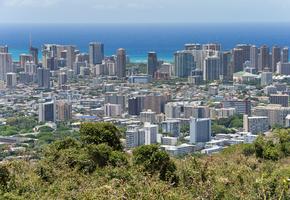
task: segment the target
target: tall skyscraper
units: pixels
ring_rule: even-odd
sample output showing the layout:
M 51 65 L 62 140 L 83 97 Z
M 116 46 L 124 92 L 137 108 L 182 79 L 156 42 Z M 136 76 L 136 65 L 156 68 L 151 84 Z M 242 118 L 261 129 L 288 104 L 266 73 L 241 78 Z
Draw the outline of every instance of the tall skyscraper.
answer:
M 56 113 L 55 104 L 52 100 L 51 102 L 40 103 L 39 106 L 39 122 L 55 122 L 56 120 Z
M 158 63 L 157 54 L 156 52 L 149 52 L 148 55 L 147 71 L 148 75 L 151 75 L 153 77 L 154 77 L 156 72 L 157 72 Z
M 65 60 L 66 62 L 66 66 L 70 68 L 71 69 L 73 69 L 73 65 L 75 61 L 76 53 L 75 55 L 76 47 L 72 45 L 56 45 L 56 51 L 57 57 L 58 59 L 62 58 L 62 53 L 65 52 L 66 52 Z M 56 56 L 51 56 L 54 57 Z
M 270 56 L 269 47 L 265 45 L 264 45 L 260 47 L 259 60 L 259 65 L 258 70 L 261 71 L 266 70 L 270 70 L 271 68 L 270 60 Z
M 251 66 L 256 69 L 258 70 L 258 61 L 259 51 L 257 47 L 255 46 L 251 46 L 250 53 L 250 58 Z
M 243 71 L 243 67 L 245 60 L 244 56 L 244 52 L 243 49 L 238 48 L 234 48 L 232 51 L 232 57 L 233 65 L 234 73 L 236 72 Z
M 204 62 L 203 79 L 205 81 L 210 81 L 219 80 L 222 73 L 221 72 L 221 62 L 219 56 L 210 56 L 212 57 L 207 57 Z
M 211 140 L 211 119 L 205 118 L 196 119 L 198 118 L 192 118 L 190 122 L 190 143 L 205 143 Z
M 5 81 L 6 81 L 6 75 L 8 72 L 12 72 L 12 58 L 11 54 L 7 53 L 0 53 L 0 80 Z
M 277 63 L 281 61 L 281 48 L 277 46 L 273 46 L 272 51 L 272 72 L 276 72 L 277 68 Z
M 93 42 L 89 44 L 89 62 L 91 65 L 102 64 L 102 62 L 104 58 L 104 44 L 95 42 Z
M 121 48 L 117 50 L 116 66 L 116 70 L 118 78 L 122 78 L 126 77 L 126 50 L 122 48 Z
M 222 56 L 222 71 L 223 79 L 226 81 L 231 81 L 233 78 L 233 70 L 234 72 L 232 62 L 232 56 L 231 52 L 223 52 L 221 56 Z
M 236 47 L 236 48 L 244 50 L 243 51 L 243 58 L 244 62 L 249 61 L 250 61 L 251 49 L 251 45 L 247 44 L 238 44 Z
M 32 59 L 35 64 L 38 64 L 38 48 L 37 48 L 30 46 L 30 47 L 29 51 L 32 56 Z
M 68 101 L 57 101 L 56 105 L 57 119 L 59 121 L 68 121 L 72 119 L 72 104 Z
M 50 87 L 50 70 L 48 69 L 42 68 L 38 68 L 37 71 L 37 75 L 38 87 L 42 89 L 49 89 Z
M 143 96 L 137 96 L 139 97 L 134 97 L 129 99 L 128 102 L 128 111 L 129 115 L 140 115 L 141 111 L 142 112 L 144 108 L 144 103 L 145 97 Z
M 179 51 L 174 54 L 175 66 L 175 76 L 182 78 L 186 78 L 191 75 L 192 71 L 196 68 L 195 67 L 194 57 L 191 51 L 186 50 L 184 51 Z
M 289 48 L 288 47 L 284 47 L 282 50 L 282 60 L 281 58 L 282 63 L 288 63 L 289 61 Z

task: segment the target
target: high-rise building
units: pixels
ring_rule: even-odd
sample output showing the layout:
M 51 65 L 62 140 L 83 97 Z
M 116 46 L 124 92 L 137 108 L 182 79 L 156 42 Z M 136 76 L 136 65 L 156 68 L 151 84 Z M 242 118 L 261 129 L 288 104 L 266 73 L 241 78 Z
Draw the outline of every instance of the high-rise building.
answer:
M 72 105 L 69 101 L 59 100 L 61 101 L 57 101 L 56 105 L 57 119 L 59 121 L 68 121 L 72 119 Z
M 19 56 L 20 66 L 22 68 L 24 68 L 26 63 L 29 62 L 33 61 L 33 59 L 32 55 L 28 54 L 22 54 Z
M 162 122 L 162 132 L 165 133 L 170 133 L 171 135 L 171 136 L 175 137 L 179 137 L 180 133 L 180 129 L 181 125 L 180 124 L 180 120 L 176 120 L 173 119 L 169 120 Z
M 178 77 L 182 78 L 186 78 L 191 75 L 192 71 L 195 70 L 195 66 L 194 57 L 191 51 L 186 50 L 184 51 L 179 51 L 174 54 L 175 68 L 175 76 Z
M 220 80 L 220 75 L 222 74 L 221 65 L 221 61 L 219 56 L 210 56 L 212 57 L 207 57 L 204 62 L 203 76 L 203 80 L 205 81 L 209 81 Z
M 130 98 L 128 101 L 128 111 L 129 115 L 135 115 L 139 116 L 142 111 L 143 111 L 144 107 L 144 101 L 145 97 L 143 96 L 138 96 L 136 97 Z
M 243 68 L 245 60 L 244 53 L 243 49 L 238 48 L 234 48 L 232 51 L 232 58 L 234 73 L 236 72 L 243 71 Z
M 128 128 L 126 132 L 126 148 L 132 148 L 140 146 L 145 144 L 145 131 L 143 129 L 139 129 L 138 131 L 138 127 L 132 127 L 128 126 Z
M 116 66 L 116 70 L 118 78 L 122 78 L 126 77 L 126 58 L 127 60 L 126 54 L 126 50 L 122 48 L 121 48 L 117 50 Z
M 266 86 L 272 83 L 273 81 L 273 73 L 271 72 L 262 72 L 261 75 L 261 84 L 262 86 Z
M 145 133 L 145 145 L 147 145 L 156 144 L 157 142 L 157 137 L 159 128 L 158 125 L 154 125 L 149 123 L 145 123 L 143 129 Z
M 203 49 L 204 50 L 219 51 L 221 51 L 221 44 L 215 43 L 208 43 L 210 44 L 206 44 L 202 45 Z
M 185 44 L 185 50 L 202 50 L 202 45 L 200 44 Z
M 58 76 L 58 82 L 59 86 L 63 86 L 63 85 L 67 84 L 68 78 L 67 79 L 67 74 L 64 72 L 60 72 Z
M 73 65 L 75 61 L 76 53 L 75 55 L 76 47 L 72 45 L 57 45 L 57 57 L 58 59 L 62 58 L 62 53 L 65 52 L 65 58 L 64 58 L 66 62 L 65 62 L 67 67 L 70 67 L 68 68 L 73 69 Z
M 226 101 L 222 101 L 222 107 L 225 108 L 235 108 L 238 115 L 239 114 L 246 114 L 250 115 L 251 113 L 251 101 L 249 100 L 224 100 Z
M 42 68 L 38 68 L 37 71 L 37 77 L 38 87 L 42 89 L 49 89 L 50 87 L 50 70 L 48 69 Z
M 279 74 L 284 75 L 290 75 L 290 64 L 289 62 L 285 63 L 283 63 L 279 62 L 278 64 L 277 62 L 277 71 L 275 71 Z
M 201 118 L 199 119 L 195 118 L 191 118 L 190 125 L 190 143 L 205 143 L 210 141 L 211 139 L 211 119 L 205 118 Z
M 117 117 L 121 116 L 122 112 L 122 109 L 120 104 L 105 104 L 104 107 L 104 112 L 106 117 Z
M 152 124 L 153 124 L 157 122 L 156 117 L 156 112 L 150 111 L 152 110 L 148 110 L 140 113 L 140 121 L 144 123 L 147 122 L 151 123 Z
M 233 78 L 233 69 L 232 60 L 232 56 L 231 52 L 223 52 L 221 56 L 222 56 L 222 71 L 223 79 L 226 81 L 231 81 Z
M 250 58 L 251 66 L 257 70 L 258 70 L 258 62 L 259 64 L 258 60 L 259 54 L 259 49 L 255 46 L 251 46 L 250 53 Z
M 288 47 L 284 47 L 282 50 L 282 58 L 281 59 L 282 63 L 288 63 L 289 61 L 289 48 Z
M 156 52 L 149 52 L 148 55 L 147 70 L 148 75 L 152 75 L 150 76 L 155 77 L 155 73 L 157 72 L 158 63 L 157 54 Z
M 32 61 L 36 64 L 38 64 L 39 60 L 38 62 L 38 48 L 33 47 L 31 46 L 29 50 L 29 52 L 32 56 Z
M 161 114 L 159 113 L 164 112 L 164 107 L 165 105 L 168 101 L 170 97 L 168 95 L 154 94 L 153 95 L 149 95 L 145 96 L 144 101 L 144 109 L 149 110 L 153 110 L 151 111 L 158 113 L 156 114 Z
M 7 53 L 0 53 L 0 80 L 5 81 L 6 81 L 6 75 L 8 72 L 12 72 L 13 71 L 12 68 L 12 58 L 11 54 Z
M 17 80 L 16 73 L 14 73 L 11 72 L 6 74 L 7 76 L 6 80 L 6 84 L 7 88 L 15 88 L 17 84 Z
M 244 64 L 246 61 L 250 61 L 251 55 L 251 45 L 247 44 L 238 44 L 236 47 L 236 48 L 244 50 L 243 51 L 243 56 Z
M 182 117 L 181 116 L 181 112 L 182 106 L 176 102 L 170 102 L 166 104 L 165 107 L 165 115 L 167 119 L 178 118 Z
M 6 45 L 4 46 L 0 46 L 0 53 L 8 53 L 8 46 Z
M 277 63 L 281 61 L 281 48 L 277 46 L 273 46 L 272 49 L 272 72 L 276 72 L 277 68 Z
M 253 109 L 253 115 L 258 116 L 267 116 L 269 119 L 269 125 L 271 126 L 278 125 L 285 126 L 286 122 L 286 119 L 285 121 L 286 116 L 290 114 L 290 108 L 288 107 L 283 107 L 280 105 L 274 104 L 270 104 L 266 106 L 258 106 Z
M 289 95 L 285 94 L 272 94 L 271 96 L 270 94 L 270 99 L 269 99 L 271 104 L 278 104 L 284 107 L 288 107 L 289 105 Z
M 255 116 L 249 117 L 248 115 L 244 115 L 243 123 L 243 127 L 244 131 L 249 132 L 251 132 L 253 134 L 257 134 L 261 133 L 261 134 L 269 130 L 269 121 L 268 117 L 264 116 Z
M 121 105 L 121 107 L 124 111 L 126 108 L 126 100 L 125 95 L 123 95 L 115 93 L 109 93 L 105 95 L 105 104 L 117 104 Z
M 76 61 L 74 62 L 85 62 L 89 63 L 90 58 L 89 60 L 90 57 L 89 54 L 85 53 L 80 53 L 76 55 Z
M 260 47 L 259 60 L 258 59 L 259 63 L 258 70 L 260 71 L 269 70 L 271 69 L 270 56 L 269 47 L 265 45 L 264 45 Z
M 190 117 L 197 118 L 208 118 L 209 116 L 209 107 L 207 106 L 197 106 L 189 105 L 185 105 L 183 111 L 184 109 L 184 117 L 187 118 L 192 118 Z
M 54 101 L 49 102 L 41 103 L 39 105 L 39 122 L 55 122 L 56 120 L 56 110 Z
M 91 65 L 102 64 L 102 62 L 104 59 L 104 44 L 95 42 L 93 42 L 89 44 L 89 62 Z

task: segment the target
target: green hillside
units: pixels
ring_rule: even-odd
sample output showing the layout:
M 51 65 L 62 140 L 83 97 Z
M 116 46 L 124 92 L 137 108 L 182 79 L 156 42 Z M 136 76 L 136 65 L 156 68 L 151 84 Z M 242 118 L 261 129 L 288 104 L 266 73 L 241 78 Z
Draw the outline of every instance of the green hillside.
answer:
M 0 164 L 0 199 L 115 199 L 125 200 L 130 199 L 148 200 L 153 199 L 231 199 L 290 199 L 290 130 L 278 130 L 269 137 L 259 137 L 254 144 L 232 146 L 221 153 L 210 156 L 198 155 L 188 156 L 184 158 L 172 158 L 166 153 L 162 151 L 155 145 L 139 147 L 129 154 L 122 151 L 119 130 L 113 125 L 106 123 L 82 124 L 80 132 L 80 141 L 70 138 L 50 144 L 41 151 L 40 160 L 30 161 L 8 161 Z

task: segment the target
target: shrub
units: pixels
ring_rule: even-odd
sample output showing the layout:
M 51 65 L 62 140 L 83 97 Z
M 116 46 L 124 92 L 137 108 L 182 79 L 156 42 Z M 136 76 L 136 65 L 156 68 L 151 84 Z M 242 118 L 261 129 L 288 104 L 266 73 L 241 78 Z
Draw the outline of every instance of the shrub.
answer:
M 120 139 L 121 138 L 121 134 L 117 127 L 110 123 L 107 123 L 102 122 L 98 123 L 83 123 L 81 126 L 80 131 L 81 141 L 85 144 L 93 144 L 98 145 L 104 143 L 108 144 L 111 147 L 115 150 L 122 150 L 122 147 Z
M 137 165 L 142 165 L 145 171 L 146 171 L 152 174 L 157 173 L 159 173 L 159 176 L 160 180 L 166 181 L 170 181 L 173 185 L 177 185 L 179 179 L 175 173 L 176 169 L 175 163 L 171 160 L 169 156 L 166 152 L 159 149 L 158 146 L 154 145 L 145 145 L 147 146 L 142 146 L 137 148 L 133 151 L 133 155 L 134 163 Z
M 112 151 L 110 155 L 109 160 L 110 165 L 112 165 L 114 167 L 119 167 L 126 166 L 128 165 L 128 161 L 126 156 L 123 152 L 117 151 Z
M 10 178 L 10 174 L 9 171 L 7 167 L 3 165 L 0 165 L 0 186 L 2 191 L 6 191 L 8 187 L 8 181 L 9 183 L 11 176 Z

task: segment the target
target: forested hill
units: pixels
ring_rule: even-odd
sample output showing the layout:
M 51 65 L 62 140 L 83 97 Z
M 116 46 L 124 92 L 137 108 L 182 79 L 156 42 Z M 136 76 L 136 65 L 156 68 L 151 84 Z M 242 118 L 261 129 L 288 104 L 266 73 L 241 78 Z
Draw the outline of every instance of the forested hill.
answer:
M 170 157 L 156 145 L 144 146 L 134 149 L 132 154 L 128 154 L 123 151 L 119 131 L 115 126 L 107 123 L 88 123 L 82 125 L 80 131 L 80 140 L 70 138 L 52 143 L 44 148 L 41 152 L 39 160 L 31 161 L 7 161 L 0 164 L 0 199 L 115 199 L 142 199 L 147 200 L 154 199 L 250 199 L 290 199 L 290 130 L 281 129 L 276 131 L 272 136 L 264 137 L 260 136 L 254 144 L 233 146 L 218 154 L 210 156 L 195 155 L 177 159 Z

